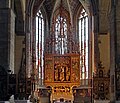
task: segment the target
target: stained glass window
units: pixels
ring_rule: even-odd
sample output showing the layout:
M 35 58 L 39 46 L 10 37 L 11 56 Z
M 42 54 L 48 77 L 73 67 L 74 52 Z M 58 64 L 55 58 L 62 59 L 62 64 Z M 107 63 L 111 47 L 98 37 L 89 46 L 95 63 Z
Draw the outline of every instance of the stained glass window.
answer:
M 88 16 L 85 10 L 83 8 L 82 10 L 79 17 L 79 40 L 80 54 L 80 79 L 88 79 Z
M 59 15 L 58 16 L 56 20 L 55 27 L 55 52 L 58 54 L 63 54 L 67 53 L 67 25 L 66 20 L 67 22 L 66 18 L 63 17 Z
M 44 44 L 44 22 L 42 14 L 40 10 L 39 10 L 36 16 L 36 66 L 37 70 L 36 68 L 37 71 L 35 72 L 38 72 L 38 77 L 42 84 L 43 82 L 42 81 L 44 76 L 43 73 L 44 75 L 43 70 L 43 65 L 44 63 L 43 58 Z

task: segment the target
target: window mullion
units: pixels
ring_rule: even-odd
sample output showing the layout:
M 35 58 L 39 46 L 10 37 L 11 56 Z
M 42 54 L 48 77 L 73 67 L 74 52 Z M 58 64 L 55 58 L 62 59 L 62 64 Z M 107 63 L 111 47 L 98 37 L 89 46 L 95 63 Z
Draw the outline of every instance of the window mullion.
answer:
M 38 78 L 37 76 L 38 80 L 40 76 L 39 72 L 40 74 L 39 66 L 40 68 L 40 61 L 39 57 L 40 59 L 39 50 L 40 41 L 39 38 L 39 15 L 38 18 L 38 65 L 37 69 L 38 73 Z
M 86 19 L 84 17 L 84 63 L 85 75 L 85 79 L 86 77 Z

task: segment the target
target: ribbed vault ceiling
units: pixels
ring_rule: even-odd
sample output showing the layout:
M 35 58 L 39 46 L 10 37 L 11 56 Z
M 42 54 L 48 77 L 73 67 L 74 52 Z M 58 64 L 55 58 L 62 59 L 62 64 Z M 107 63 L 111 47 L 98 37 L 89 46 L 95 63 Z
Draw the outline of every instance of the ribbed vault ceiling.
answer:
M 80 8 L 81 4 L 86 10 L 87 11 L 91 10 L 91 6 L 93 6 L 92 9 L 95 14 L 97 13 L 97 14 L 99 13 L 99 22 L 100 26 L 99 24 L 100 29 L 99 27 L 100 32 L 104 32 L 105 33 L 107 31 L 108 27 L 108 15 L 109 11 L 107 10 L 110 10 L 110 0 L 63 0 L 61 1 L 63 2 L 62 5 L 68 12 L 69 10 L 69 13 L 74 15 L 76 12 L 79 6 Z M 48 19 L 51 17 L 53 12 L 58 8 L 59 8 L 61 0 L 35 0 L 34 5 L 34 12 L 36 13 L 38 9 L 39 11 L 40 7 L 43 7 L 45 9 L 47 17 L 48 17 Z M 99 3 L 97 2 L 99 1 Z
M 39 8 L 39 6 L 45 7 L 44 8 L 47 14 L 48 18 L 49 18 L 56 9 L 60 7 L 61 1 L 61 0 L 35 0 L 34 7 L 36 11 L 37 9 L 35 8 Z M 77 7 L 81 5 L 80 1 L 78 0 L 62 0 L 62 3 L 63 8 L 70 12 L 76 11 L 74 10 L 78 8 Z

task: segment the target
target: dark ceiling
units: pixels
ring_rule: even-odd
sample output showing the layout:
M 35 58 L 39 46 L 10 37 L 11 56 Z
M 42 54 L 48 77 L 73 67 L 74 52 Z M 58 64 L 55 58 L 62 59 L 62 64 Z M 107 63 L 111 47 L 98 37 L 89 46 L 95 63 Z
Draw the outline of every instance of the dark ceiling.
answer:
M 40 8 L 41 7 L 43 7 L 45 10 L 47 14 L 48 18 L 50 18 L 53 12 L 60 6 L 61 0 L 35 0 L 34 6 L 34 10 L 35 14 Z M 65 9 L 71 13 L 74 13 L 75 11 L 78 7 L 78 6 L 82 5 L 81 4 L 79 0 L 62 0 L 62 5 Z
M 110 0 L 62 0 L 63 4 L 62 2 L 63 7 L 71 14 L 74 15 L 78 9 L 81 5 L 85 8 L 88 13 L 89 13 L 90 10 L 92 10 L 92 14 L 93 12 L 95 16 L 98 11 L 99 14 L 99 22 L 101 22 L 100 25 L 100 29 L 98 29 L 102 32 L 106 32 L 108 28 L 108 24 L 107 26 L 108 23 L 107 18 L 109 11 L 107 10 L 110 10 Z M 52 14 L 60 5 L 61 0 L 35 0 L 34 5 L 34 14 L 38 13 L 37 12 L 40 8 L 40 7 L 44 8 L 45 11 L 48 19 L 50 19 L 52 15 Z M 99 3 L 97 3 L 95 2 L 99 1 Z M 99 10 L 96 9 L 99 7 Z M 103 22 L 106 21 L 106 23 Z M 91 6 L 92 4 L 92 8 Z

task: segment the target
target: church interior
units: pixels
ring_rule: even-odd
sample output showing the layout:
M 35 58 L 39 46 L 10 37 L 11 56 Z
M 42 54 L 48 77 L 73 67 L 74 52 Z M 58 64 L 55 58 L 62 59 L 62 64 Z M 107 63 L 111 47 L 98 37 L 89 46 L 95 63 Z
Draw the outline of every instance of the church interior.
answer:
M 5 103 L 4 101 L 9 101 L 6 103 L 28 103 L 27 100 L 30 103 L 120 103 L 120 53 L 119 49 L 120 39 L 120 0 L 0 0 L 0 67 L 0 103 Z M 11 97 L 14 97 L 12 102 L 10 100 Z

